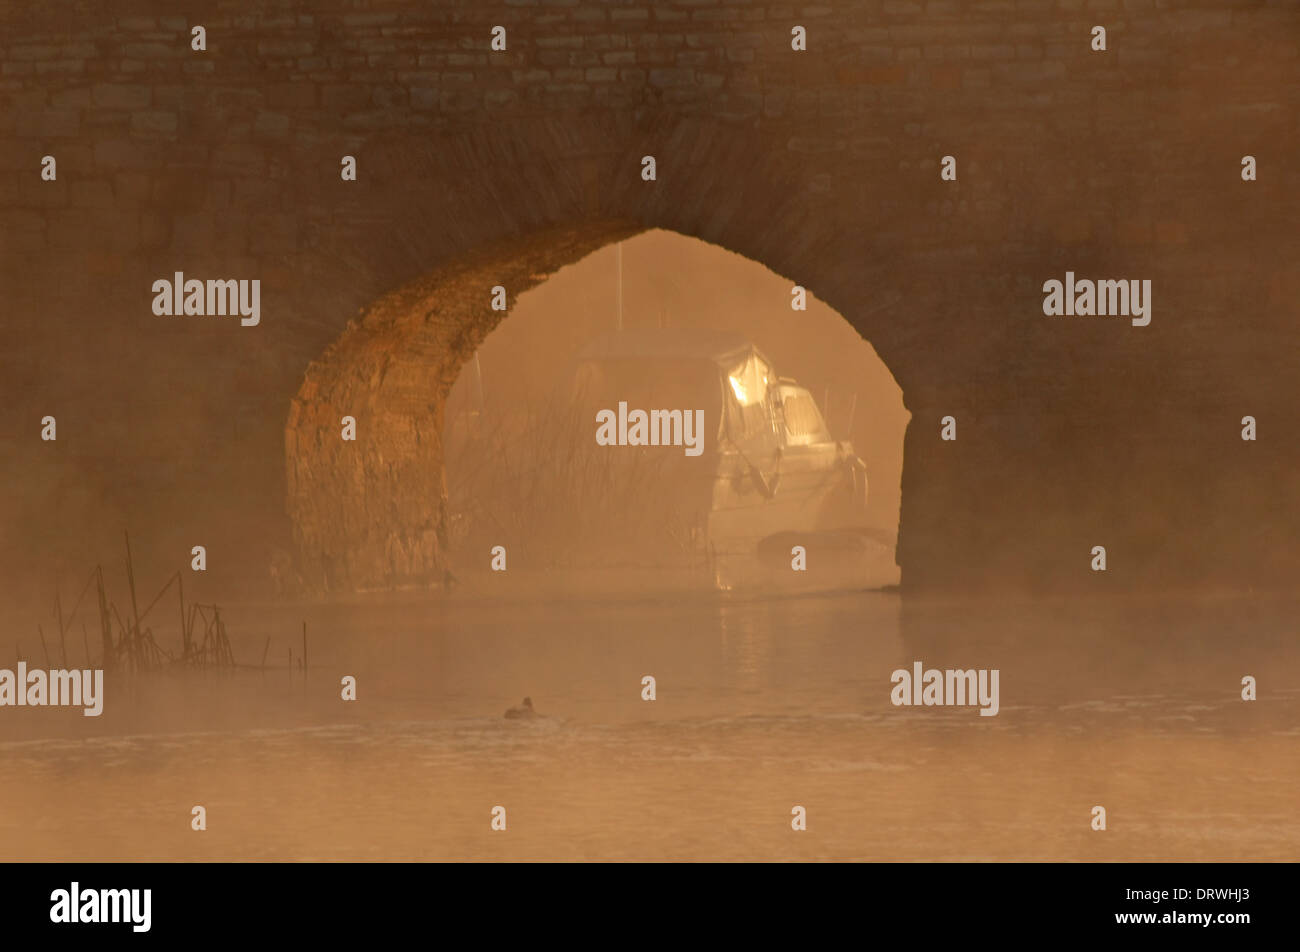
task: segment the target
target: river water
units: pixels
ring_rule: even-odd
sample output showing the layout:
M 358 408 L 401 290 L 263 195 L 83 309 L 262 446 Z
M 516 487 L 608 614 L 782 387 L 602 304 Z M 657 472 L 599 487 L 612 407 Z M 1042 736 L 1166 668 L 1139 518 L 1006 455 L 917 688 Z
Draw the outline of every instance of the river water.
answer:
M 1261 596 L 1076 599 L 924 599 L 883 592 L 780 598 L 732 598 L 710 595 L 598 598 L 476 592 L 441 597 L 362 597 L 325 604 L 232 604 L 224 612 L 241 670 L 108 677 L 104 716 L 85 719 L 79 709 L 0 709 L 0 859 L 9 860 L 1143 860 L 1300 859 L 1300 666 L 1295 600 Z M 978 707 L 895 707 L 890 700 L 892 671 L 927 667 L 999 669 L 999 714 L 979 717 Z M 501 714 L 527 694 L 545 718 L 514 722 Z M 1257 678 L 1258 700 L 1241 700 L 1242 677 Z M 340 699 L 342 677 L 356 678 L 357 701 Z M 207 809 L 207 830 L 190 830 L 194 805 Z M 805 807 L 807 830 L 791 830 L 793 807 Z M 506 831 L 490 829 L 495 806 L 506 808 Z M 1090 828 L 1098 804 L 1108 811 L 1105 832 Z M 656 700 L 641 699 L 645 676 L 655 678 Z M 298 668 L 307 623 L 308 670 Z

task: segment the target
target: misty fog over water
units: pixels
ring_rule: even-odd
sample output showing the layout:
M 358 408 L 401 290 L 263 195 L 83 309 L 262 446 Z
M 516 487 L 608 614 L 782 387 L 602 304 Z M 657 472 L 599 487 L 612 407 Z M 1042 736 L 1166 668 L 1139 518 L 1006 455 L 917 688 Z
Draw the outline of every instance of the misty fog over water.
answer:
M 101 719 L 66 710 L 6 718 L 0 753 L 7 782 L 0 831 L 5 858 L 52 859 L 1084 859 L 1287 859 L 1300 847 L 1294 788 L 1300 694 L 1293 687 L 1300 659 L 1285 626 L 1295 604 L 1206 598 L 1027 601 L 907 599 L 895 594 L 866 592 L 790 598 L 656 597 L 573 600 L 529 597 L 357 598 L 330 605 L 232 605 L 236 658 L 258 660 L 267 634 L 279 652 L 295 643 L 304 617 L 309 630 L 309 670 L 156 676 L 115 682 Z M 889 674 L 918 660 L 929 666 L 1001 668 L 1001 711 L 981 718 L 974 707 L 894 707 Z M 545 717 L 525 723 L 501 717 L 526 694 Z M 1091 834 L 1087 822 L 1094 803 L 1106 805 L 1113 836 Z M 1243 704 L 1238 681 L 1246 672 L 1259 677 L 1260 701 Z M 188 829 L 191 804 L 207 807 L 209 829 L 200 835 Z M 507 806 L 508 833 L 489 831 L 489 810 Z M 357 677 L 357 701 L 338 700 L 343 674 Z M 789 830 L 793 805 L 808 809 L 808 832 Z M 657 701 L 641 700 L 643 676 L 656 677 Z M 1226 630 L 1236 639 L 1229 664 L 1221 639 Z

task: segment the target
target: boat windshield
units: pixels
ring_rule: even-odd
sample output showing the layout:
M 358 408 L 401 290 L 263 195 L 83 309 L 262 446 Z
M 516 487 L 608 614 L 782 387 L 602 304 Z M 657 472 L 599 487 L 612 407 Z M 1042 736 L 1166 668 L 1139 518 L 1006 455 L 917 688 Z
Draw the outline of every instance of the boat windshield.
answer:
M 802 388 L 782 387 L 781 391 L 786 432 L 786 445 L 808 445 L 830 442 L 831 437 L 821 413 L 810 393 Z

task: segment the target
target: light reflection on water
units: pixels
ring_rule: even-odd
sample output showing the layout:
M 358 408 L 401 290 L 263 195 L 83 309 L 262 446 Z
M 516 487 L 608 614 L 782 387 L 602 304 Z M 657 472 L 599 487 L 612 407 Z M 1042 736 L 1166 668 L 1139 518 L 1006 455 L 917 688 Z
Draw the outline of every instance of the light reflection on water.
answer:
M 232 606 L 228 615 L 237 658 L 258 657 L 269 633 L 277 650 L 295 643 L 302 618 L 308 621 L 311 670 L 171 676 L 110 684 L 103 718 L 68 711 L 6 709 L 0 741 L 0 859 L 1080 859 L 1296 859 L 1300 845 L 1293 791 L 1300 774 L 1300 692 L 1295 650 L 1286 637 L 1293 606 L 1283 603 L 901 601 L 897 594 L 864 594 L 746 601 L 698 598 L 628 601 L 361 600 L 327 606 Z M 890 673 L 916 660 L 931 666 L 1001 669 L 1000 715 L 980 718 L 976 708 L 896 708 L 889 703 Z M 500 712 L 528 693 L 547 718 L 531 722 L 506 721 Z M 489 831 L 489 810 L 499 803 L 508 808 L 508 833 Z M 1239 700 L 1242 674 L 1260 679 L 1260 700 Z M 1106 804 L 1111 828 L 1093 834 L 1089 810 Z M 208 808 L 209 830 L 190 832 L 190 806 Z M 357 677 L 358 701 L 338 700 L 341 675 Z M 789 830 L 793 804 L 808 807 L 808 832 Z M 641 678 L 657 678 L 658 700 L 641 701 Z

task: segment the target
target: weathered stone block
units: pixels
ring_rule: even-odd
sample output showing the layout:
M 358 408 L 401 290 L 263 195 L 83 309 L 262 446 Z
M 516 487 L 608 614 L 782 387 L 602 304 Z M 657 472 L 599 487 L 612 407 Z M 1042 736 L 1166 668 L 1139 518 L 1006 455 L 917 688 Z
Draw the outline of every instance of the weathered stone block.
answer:
M 142 109 L 150 105 L 152 95 L 150 87 L 143 85 L 116 83 L 101 83 L 92 87 L 92 94 L 95 105 L 103 108 L 129 110 Z

